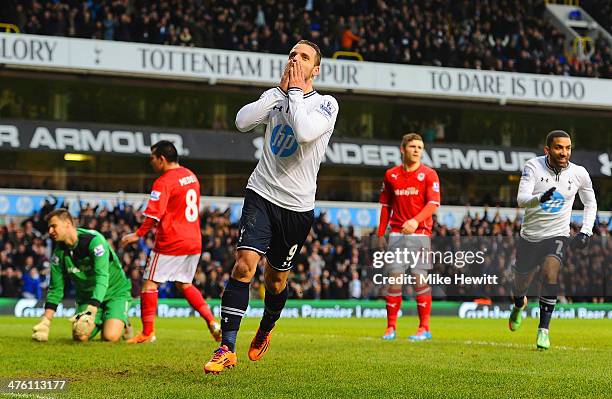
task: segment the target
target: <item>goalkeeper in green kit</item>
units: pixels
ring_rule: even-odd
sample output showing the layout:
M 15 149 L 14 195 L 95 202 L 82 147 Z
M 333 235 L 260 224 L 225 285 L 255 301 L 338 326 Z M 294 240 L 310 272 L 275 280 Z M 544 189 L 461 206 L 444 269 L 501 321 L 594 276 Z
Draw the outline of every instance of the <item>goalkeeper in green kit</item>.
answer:
M 131 331 L 127 315 L 130 299 L 131 284 L 124 273 L 118 257 L 104 237 L 98 231 L 77 228 L 68 210 L 61 208 L 53 211 L 46 216 L 49 235 L 57 244 L 51 260 L 51 278 L 43 318 L 33 328 L 32 339 L 39 341 L 47 341 L 51 322 L 58 305 L 64 297 L 64 278 L 69 277 L 73 282 L 76 289 L 76 314 L 71 318 L 73 339 L 77 341 L 86 341 L 93 338 L 101 329 L 103 340 L 114 342 L 119 341 L 121 337 L 128 338 Z

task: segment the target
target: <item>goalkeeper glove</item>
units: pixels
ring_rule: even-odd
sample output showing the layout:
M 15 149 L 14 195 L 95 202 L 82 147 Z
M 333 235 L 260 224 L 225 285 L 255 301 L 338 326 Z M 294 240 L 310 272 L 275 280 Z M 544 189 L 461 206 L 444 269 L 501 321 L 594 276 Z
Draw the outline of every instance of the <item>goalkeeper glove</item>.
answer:
M 93 331 L 95 327 L 95 320 L 97 312 L 97 307 L 92 305 L 88 305 L 86 310 L 73 316 L 70 320 L 72 323 L 72 328 L 73 338 L 78 340 L 82 340 L 89 337 Z
M 588 245 L 589 240 L 589 236 L 587 234 L 580 232 L 573 238 L 569 246 L 573 249 L 583 249 L 587 247 Z
M 540 203 L 544 203 L 549 200 L 550 200 L 553 194 L 553 193 L 556 189 L 556 187 L 553 187 L 551 188 L 542 194 L 539 200 Z
M 31 329 L 33 330 L 32 339 L 40 342 L 44 342 L 48 341 L 50 326 L 51 320 L 44 316 L 40 319 L 42 320 Z

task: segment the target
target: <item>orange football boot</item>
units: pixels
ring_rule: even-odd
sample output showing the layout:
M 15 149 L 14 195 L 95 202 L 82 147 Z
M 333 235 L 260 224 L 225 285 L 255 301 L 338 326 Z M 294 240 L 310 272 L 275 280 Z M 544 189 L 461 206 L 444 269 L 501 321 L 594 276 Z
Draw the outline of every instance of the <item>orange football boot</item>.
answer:
M 237 357 L 235 353 L 230 351 L 226 345 L 223 345 L 216 350 L 215 349 L 213 356 L 209 362 L 205 364 L 204 369 L 205 374 L 209 373 L 218 374 L 225 369 L 234 367 L 237 363 Z
M 126 343 L 131 344 L 149 343 L 153 343 L 157 341 L 156 340 L 155 331 L 153 331 L 148 335 L 144 335 L 142 332 L 132 338 L 127 340 Z
M 257 332 L 250 345 L 248 356 L 251 361 L 256 361 L 262 358 L 267 352 L 269 348 L 272 333 L 263 331 L 258 328 Z

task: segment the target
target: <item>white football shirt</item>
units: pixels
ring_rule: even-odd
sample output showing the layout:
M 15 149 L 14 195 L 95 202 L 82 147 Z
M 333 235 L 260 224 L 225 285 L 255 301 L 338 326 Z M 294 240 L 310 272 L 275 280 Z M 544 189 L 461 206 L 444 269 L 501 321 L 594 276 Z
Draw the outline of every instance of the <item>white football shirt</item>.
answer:
M 290 88 L 287 94 L 277 87 L 265 91 L 258 101 L 248 104 L 241 108 L 236 117 L 236 127 L 243 132 L 249 131 L 260 124 L 266 124 L 262 156 L 248 181 L 247 187 L 278 206 L 294 211 L 303 212 L 314 209 L 318 170 L 324 158 L 327 146 L 333 132 L 338 112 L 338 103 L 332 96 L 319 94 L 315 91 L 305 94 L 299 88 Z
M 590 176 L 584 167 L 569 162 L 567 167 L 558 172 L 548 163 L 547 156 L 539 156 L 526 162 L 520 181 L 517 198 L 518 206 L 526 208 L 520 235 L 528 241 L 537 242 L 554 237 L 568 237 L 570 233 L 570 222 L 572 209 L 576 194 L 578 194 L 584 206 L 584 213 L 581 231 L 591 237 L 597 209 L 597 205 Z M 539 201 L 542 194 L 552 187 L 556 188 L 551 199 L 543 203 Z

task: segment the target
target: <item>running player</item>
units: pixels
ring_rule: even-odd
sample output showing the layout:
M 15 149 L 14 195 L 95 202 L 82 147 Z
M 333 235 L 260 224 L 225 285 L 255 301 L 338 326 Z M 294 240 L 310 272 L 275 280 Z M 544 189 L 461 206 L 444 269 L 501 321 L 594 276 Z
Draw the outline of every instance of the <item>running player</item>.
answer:
M 38 341 L 48 341 L 50 324 L 58 306 L 64 296 L 64 277 L 71 278 L 76 290 L 76 316 L 72 318 L 73 324 L 73 339 L 77 341 L 86 341 L 93 338 L 101 330 L 103 340 L 115 342 L 126 336 L 125 331 L 130 330 L 127 313 L 131 298 L 130 294 L 131 284 L 125 275 L 118 257 L 106 240 L 99 232 L 76 227 L 70 213 L 62 207 L 49 213 L 46 217 L 49 235 L 57 244 L 51 259 L 50 283 L 43 316 L 38 324 L 34 326 L 32 338 Z M 78 333 L 77 324 L 86 320 L 90 320 L 91 330 L 86 333 Z
M 440 185 L 437 172 L 421 163 L 424 144 L 420 135 L 412 133 L 404 135 L 400 148 L 402 156 L 402 165 L 391 168 L 386 171 L 380 196 L 381 209 L 378 236 L 381 242 L 380 248 L 384 247 L 384 237 L 389 221 L 391 226 L 388 249 L 392 251 L 396 248 L 408 246 L 417 251 L 423 248 L 430 249 L 430 238 L 433 226 L 432 215 L 440 204 Z M 420 280 L 422 276 L 426 276 L 431 265 L 426 263 L 415 265 L 402 265 L 396 263 L 388 266 L 387 272 L 395 277 L 406 272 L 407 266 L 416 278 L 415 290 L 419 323 L 417 332 L 408 338 L 412 341 L 424 341 L 432 338 L 429 326 L 432 299 L 430 286 L 425 282 Z M 396 338 L 397 316 L 402 304 L 402 285 L 390 285 L 386 287 L 387 328 L 383 336 L 383 340 L 391 340 Z
M 517 198 L 518 205 L 526 210 L 517 247 L 516 261 L 514 266 L 513 297 L 514 306 L 509 319 L 509 327 L 512 332 L 518 330 L 522 322 L 522 312 L 528 302 L 526 296 L 530 283 L 541 265 L 542 283 L 540 294 L 540 319 L 537 334 L 536 343 L 537 349 L 546 349 L 550 348 L 549 325 L 558 295 L 558 282 L 559 272 L 563 262 L 570 234 L 570 217 L 577 192 L 584 206 L 583 227 L 570 243 L 570 247 L 585 248 L 591 235 L 596 215 L 597 205 L 590 177 L 585 168 L 570 162 L 572 148 L 571 137 L 565 132 L 558 129 L 549 133 L 546 138 L 545 155 L 534 158 L 526 162 L 520 181 Z
M 200 197 L 200 185 L 196 176 L 188 169 L 179 165 L 177 149 L 171 142 L 163 140 L 151 146 L 150 162 L 153 169 L 161 175 L 154 183 L 148 204 L 144 214 L 147 218 L 135 233 L 128 234 L 122 238 L 121 245 L 125 246 L 137 241 L 155 227 L 156 231 L 155 245 L 149 256 L 144 275 L 144 281 L 141 292 L 141 315 L 143 331 L 127 342 L 132 343 L 155 342 L 154 320 L 157 313 L 158 293 L 158 284 L 173 281 L 192 307 L 205 319 L 209 330 L 215 340 L 220 341 L 220 324 L 216 322 L 212 313 L 201 293 L 192 283 L 201 254 L 202 244 L 199 213 Z
M 258 330 L 251 343 L 248 355 L 250 360 L 255 361 L 261 359 L 269 349 L 271 332 L 280 316 L 287 299 L 287 276 L 293 265 L 293 257 L 298 254 L 311 228 L 314 218 L 314 204 L 318 170 L 333 131 L 338 111 L 338 104 L 332 96 L 318 94 L 312 87 L 314 78 L 319 74 L 321 53 L 317 45 L 303 39 L 292 48 L 279 86 L 265 91 L 258 101 L 245 105 L 236 115 L 236 126 L 241 132 L 246 132 L 261 124 L 267 125 L 265 133 L 265 145 L 261 159 L 248 180 L 240 223 L 240 234 L 237 246 L 236 261 L 222 297 L 221 317 L 222 329 L 221 347 L 215 351 L 213 357 L 204 367 L 205 372 L 218 373 L 236 364 L 236 340 L 241 320 L 247 309 L 249 298 L 249 286 L 261 257 L 266 256 L 264 276 L 265 284 L 265 311 Z

